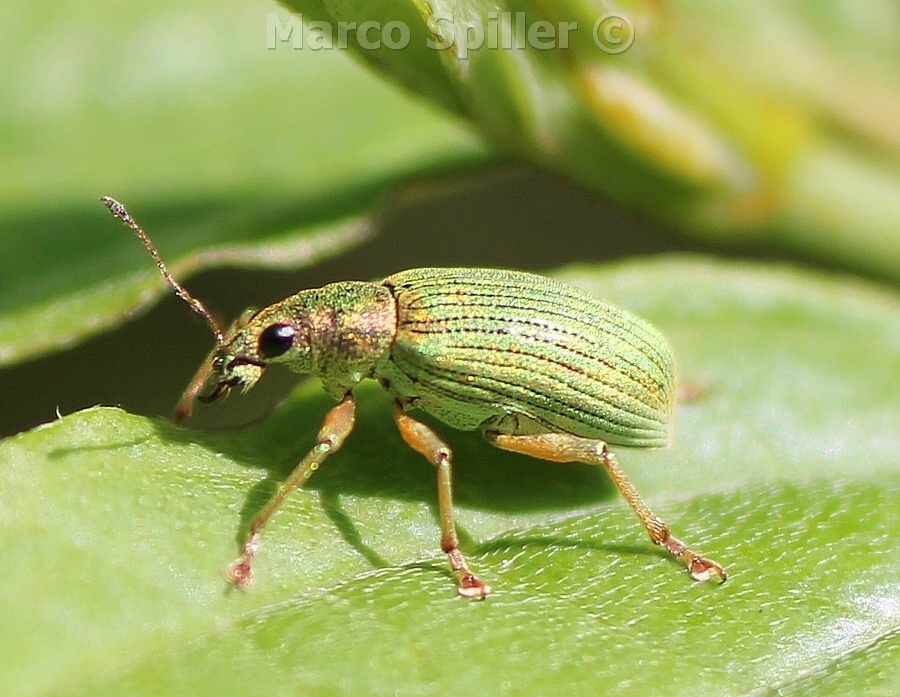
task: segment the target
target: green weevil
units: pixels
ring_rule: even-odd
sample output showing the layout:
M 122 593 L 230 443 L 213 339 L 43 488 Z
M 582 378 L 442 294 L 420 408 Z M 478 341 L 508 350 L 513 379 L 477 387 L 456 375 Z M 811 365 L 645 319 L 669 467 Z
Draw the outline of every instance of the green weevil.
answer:
M 607 445 L 650 447 L 666 445 L 675 392 L 673 355 L 665 338 L 646 321 L 580 290 L 542 276 L 510 270 L 467 268 L 419 268 L 393 274 L 379 283 L 350 281 L 304 290 L 264 309 L 247 312 L 223 333 L 207 310 L 171 276 L 149 238 L 121 204 L 104 196 L 101 201 L 143 241 L 166 281 L 211 327 L 217 344 L 192 380 L 176 408 L 176 421 L 186 418 L 207 382 L 215 380 L 213 392 L 199 400 L 210 402 L 238 387 L 245 391 L 254 386 L 268 364 L 281 363 L 297 373 L 317 376 L 338 404 L 327 413 L 314 446 L 251 522 L 239 557 L 228 569 L 230 581 L 239 587 L 249 587 L 262 529 L 292 491 L 303 485 L 328 457 L 340 449 L 353 429 L 355 417 L 354 387 L 364 379 L 374 378 L 394 397 L 393 414 L 403 440 L 436 467 L 442 547 L 458 580 L 459 595 L 480 600 L 492 590 L 471 572 L 459 547 L 452 510 L 451 450 L 432 429 L 407 412 L 417 408 L 456 429 L 479 430 L 493 446 L 554 462 L 579 462 L 603 467 L 640 520 L 652 541 L 686 564 L 694 580 L 727 579 L 722 565 L 697 555 L 671 534 L 668 526 L 648 508 L 618 464 Z

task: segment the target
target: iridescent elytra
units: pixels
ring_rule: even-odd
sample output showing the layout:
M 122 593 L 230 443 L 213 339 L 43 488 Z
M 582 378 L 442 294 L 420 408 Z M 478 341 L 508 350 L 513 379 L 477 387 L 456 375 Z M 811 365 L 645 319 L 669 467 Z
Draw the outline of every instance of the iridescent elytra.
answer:
M 722 566 L 689 550 L 645 504 L 607 446 L 652 447 L 666 445 L 675 394 L 674 358 L 665 336 L 641 318 L 573 287 L 538 275 L 510 270 L 470 268 L 418 268 L 394 274 L 379 282 L 344 281 L 300 292 L 263 309 L 247 312 L 224 333 L 204 307 L 170 275 L 150 239 L 121 204 L 105 196 L 101 201 L 140 237 L 169 285 L 210 325 L 217 343 L 185 391 L 174 413 L 177 421 L 187 418 L 205 385 L 213 379 L 213 392 L 199 400 L 210 402 L 237 388 L 246 391 L 255 385 L 268 364 L 281 363 L 297 373 L 315 375 L 338 403 L 326 415 L 316 443 L 264 507 L 253 517 L 239 557 L 228 569 L 229 580 L 239 587 L 249 587 L 262 529 L 288 496 L 345 443 L 356 421 L 354 387 L 364 379 L 375 379 L 394 397 L 393 414 L 403 440 L 436 467 L 442 547 L 458 580 L 459 595 L 481 600 L 492 590 L 471 572 L 459 547 L 452 511 L 451 451 L 434 430 L 409 413 L 420 409 L 456 430 L 479 430 L 493 446 L 554 462 L 577 462 L 602 466 L 637 515 L 652 541 L 686 564 L 694 580 L 727 579 Z

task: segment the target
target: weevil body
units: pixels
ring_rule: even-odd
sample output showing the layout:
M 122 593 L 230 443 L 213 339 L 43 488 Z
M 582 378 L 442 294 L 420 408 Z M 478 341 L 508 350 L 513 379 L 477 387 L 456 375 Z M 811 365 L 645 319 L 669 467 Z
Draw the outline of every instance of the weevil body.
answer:
M 405 406 L 418 407 L 454 428 L 522 435 L 557 431 L 625 446 L 664 446 L 674 393 L 674 360 L 665 338 L 643 320 L 574 288 L 534 274 L 505 270 L 465 268 L 421 268 L 394 274 L 380 283 L 342 282 L 300 292 L 251 316 L 247 324 L 226 334 L 227 356 L 219 360 L 219 385 L 249 387 L 259 378 L 266 363 L 282 363 L 295 372 L 320 376 L 327 391 L 339 399 L 365 378 L 375 378 Z
M 326 390 L 340 402 L 327 415 L 315 445 L 264 508 L 253 519 L 240 556 L 228 572 L 236 586 L 249 586 L 262 528 L 292 490 L 302 485 L 330 454 L 337 451 L 352 431 L 355 415 L 354 387 L 363 379 L 376 379 L 395 397 L 394 416 L 403 439 L 436 466 L 443 547 L 459 580 L 459 594 L 481 599 L 491 590 L 471 573 L 459 549 L 452 516 L 451 452 L 436 433 L 407 412 L 418 408 L 456 429 L 481 431 L 492 445 L 551 461 L 603 465 L 654 541 L 685 562 L 696 580 L 727 576 L 721 566 L 688 550 L 642 500 L 607 448 L 607 444 L 643 447 L 665 445 L 674 397 L 674 362 L 668 343 L 656 329 L 636 316 L 574 288 L 534 274 L 503 270 L 459 268 L 423 268 L 396 273 L 380 283 L 342 282 L 300 292 L 280 302 L 240 318 L 226 333 L 219 330 L 206 310 L 169 275 L 148 238 L 120 204 L 104 198 L 109 209 L 139 234 L 174 290 L 211 323 L 218 346 L 195 376 L 176 410 L 177 419 L 189 415 L 194 399 L 212 377 L 216 388 L 204 401 L 214 400 L 234 388 L 251 389 L 269 363 L 282 363 L 295 372 L 319 376 Z

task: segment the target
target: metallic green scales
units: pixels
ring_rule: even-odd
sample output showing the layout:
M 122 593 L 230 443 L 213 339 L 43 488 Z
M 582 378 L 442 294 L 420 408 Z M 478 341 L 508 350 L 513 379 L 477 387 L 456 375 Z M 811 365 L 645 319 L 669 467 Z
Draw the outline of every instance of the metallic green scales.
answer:
M 460 548 L 453 515 L 452 450 L 432 428 L 407 412 L 416 406 L 459 430 L 482 428 L 487 441 L 499 448 L 553 462 L 578 462 L 603 468 L 635 513 L 652 540 L 685 564 L 694 580 L 727 579 L 723 566 L 690 550 L 644 502 L 606 445 L 653 446 L 665 444 L 674 395 L 673 357 L 665 338 L 643 320 L 578 290 L 540 276 L 505 270 L 446 268 L 415 269 L 392 275 L 380 283 L 341 282 L 299 292 L 260 311 L 248 311 L 223 332 L 208 310 L 170 274 L 149 237 L 119 202 L 105 196 L 102 203 L 140 238 L 174 292 L 207 321 L 217 344 L 187 387 L 174 412 L 178 421 L 190 416 L 195 400 L 213 401 L 236 389 L 251 389 L 269 364 L 280 363 L 296 372 L 316 375 L 337 402 L 325 415 L 314 444 L 274 494 L 250 519 L 239 557 L 228 567 L 228 577 L 239 589 L 251 586 L 261 532 L 292 491 L 304 485 L 329 457 L 340 450 L 354 429 L 357 411 L 354 388 L 362 379 L 375 378 L 395 396 L 392 413 L 402 439 L 436 469 L 440 546 L 457 578 L 457 592 L 468 599 L 484 599 L 492 589 L 471 572 Z M 212 393 L 200 396 L 208 381 L 215 380 Z
M 379 365 L 377 375 L 392 392 L 457 429 L 472 430 L 486 424 L 489 428 L 515 434 L 562 432 L 628 446 L 657 446 L 666 444 L 674 390 L 674 363 L 671 351 L 662 334 L 642 319 L 572 287 L 534 274 L 504 270 L 481 269 L 425 268 L 400 272 L 385 279 L 397 302 L 397 331 L 388 361 Z

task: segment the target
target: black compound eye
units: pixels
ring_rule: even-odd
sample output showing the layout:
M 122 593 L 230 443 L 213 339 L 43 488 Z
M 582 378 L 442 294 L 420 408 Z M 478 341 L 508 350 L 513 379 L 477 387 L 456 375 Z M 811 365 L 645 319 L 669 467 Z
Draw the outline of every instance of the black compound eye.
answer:
M 266 328 L 259 336 L 258 347 L 259 356 L 264 359 L 271 359 L 286 353 L 292 346 L 296 331 L 292 325 L 286 324 L 275 324 Z

